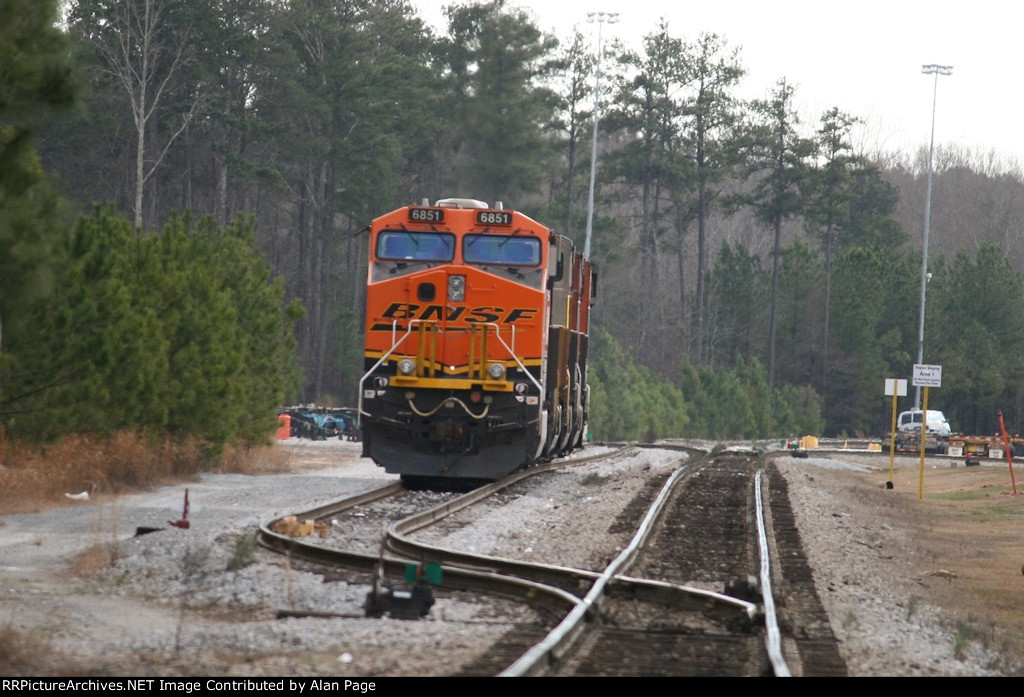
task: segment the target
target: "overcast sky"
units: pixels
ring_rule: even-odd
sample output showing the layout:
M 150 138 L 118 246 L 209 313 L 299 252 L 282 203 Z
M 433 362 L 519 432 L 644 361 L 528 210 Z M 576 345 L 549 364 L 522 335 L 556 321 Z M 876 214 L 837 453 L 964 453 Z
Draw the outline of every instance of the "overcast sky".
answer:
M 704 31 L 717 33 L 738 49 L 747 74 L 740 91 L 743 97 L 765 97 L 781 76 L 795 86 L 797 110 L 806 125 L 816 125 L 821 113 L 833 106 L 863 119 L 865 144 L 871 149 L 911 152 L 929 143 L 935 76 L 921 73 L 922 64 L 953 65 L 953 75 L 938 77 L 935 135 L 936 145 L 955 144 L 1024 164 L 1024 48 L 1024 5 L 1016 0 L 976 0 L 969 2 L 906 0 L 757 0 L 706 0 L 702 2 L 639 0 L 508 0 L 530 11 L 541 28 L 565 39 L 576 26 L 596 44 L 595 24 L 587 23 L 587 12 L 619 12 L 619 22 L 603 25 L 602 39 L 617 38 L 638 49 L 643 35 L 654 30 L 660 18 L 667 19 L 672 35 L 691 41 Z M 413 0 L 421 15 L 439 30 L 444 28 L 443 0 Z

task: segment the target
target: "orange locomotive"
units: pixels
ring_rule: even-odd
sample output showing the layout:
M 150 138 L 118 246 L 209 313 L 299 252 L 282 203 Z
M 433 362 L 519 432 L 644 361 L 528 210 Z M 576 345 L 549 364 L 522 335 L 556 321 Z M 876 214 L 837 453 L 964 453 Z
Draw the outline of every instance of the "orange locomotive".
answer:
M 443 478 L 494 480 L 532 463 L 568 453 L 583 444 L 587 421 L 589 390 L 587 383 L 588 325 L 594 276 L 591 264 L 563 237 L 521 213 L 470 199 L 443 199 L 432 205 L 402 207 L 371 222 L 365 334 L 365 375 L 361 378 L 359 410 L 364 454 L 407 482 Z

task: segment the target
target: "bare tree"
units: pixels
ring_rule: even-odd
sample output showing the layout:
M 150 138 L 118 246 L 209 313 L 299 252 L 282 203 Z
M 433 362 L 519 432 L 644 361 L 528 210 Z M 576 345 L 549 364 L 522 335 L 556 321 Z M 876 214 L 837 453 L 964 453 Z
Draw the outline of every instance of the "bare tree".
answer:
M 176 120 L 164 137 L 157 133 L 156 124 L 159 110 L 174 88 L 187 59 L 192 32 L 191 27 L 170 20 L 177 0 L 76 0 L 70 19 L 88 34 L 102 61 L 104 72 L 120 85 L 128 99 L 136 141 L 133 178 L 134 194 L 133 205 L 134 223 L 137 228 L 143 227 L 143 202 L 146 184 L 159 168 L 171 146 L 203 108 L 204 96 L 199 83 L 186 86 L 184 95 L 177 95 L 184 107 L 179 110 Z

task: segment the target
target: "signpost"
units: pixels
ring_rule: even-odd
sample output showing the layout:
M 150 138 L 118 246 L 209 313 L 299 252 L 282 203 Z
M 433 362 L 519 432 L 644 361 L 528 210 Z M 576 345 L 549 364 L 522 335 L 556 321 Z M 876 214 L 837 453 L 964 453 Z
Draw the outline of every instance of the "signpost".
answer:
M 942 365 L 914 364 L 913 385 L 923 387 L 941 387 L 942 371 Z
M 919 495 L 919 500 L 923 499 L 923 484 L 925 453 L 927 430 L 928 398 L 930 387 L 941 387 L 942 365 L 915 364 L 913 374 L 913 386 L 918 387 L 923 387 L 922 413 L 920 439 Z
M 1018 495 L 1013 471 L 1012 462 L 1013 457 L 1011 453 L 1011 448 L 1004 423 L 1002 411 L 998 411 L 998 417 L 1004 446 L 1004 450 L 1008 464 L 1012 482 L 1014 496 Z
M 895 434 L 896 429 L 897 407 L 897 397 L 902 396 L 907 396 L 907 380 L 903 379 L 885 379 L 885 396 L 892 396 L 892 411 L 890 435 L 890 476 L 886 486 L 889 490 L 894 488 L 893 474 L 894 470 Z

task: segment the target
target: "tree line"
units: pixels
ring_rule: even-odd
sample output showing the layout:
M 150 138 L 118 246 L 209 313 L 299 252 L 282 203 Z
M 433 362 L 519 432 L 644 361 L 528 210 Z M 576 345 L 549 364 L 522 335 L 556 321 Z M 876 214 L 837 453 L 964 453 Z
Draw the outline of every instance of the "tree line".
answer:
M 128 219 L 108 209 L 99 209 L 81 217 L 56 240 L 53 290 L 25 308 L 8 351 L 9 360 L 4 380 L 3 413 L 6 432 L 18 440 L 47 442 L 67 433 L 107 433 L 136 429 L 173 438 L 196 438 L 215 454 L 228 442 L 259 443 L 276 424 L 275 410 L 294 384 L 296 366 L 291 324 L 300 309 L 284 308 L 283 287 L 254 245 L 250 228 L 240 221 L 219 228 L 210 218 L 175 217 L 154 233 L 139 237 Z
M 298 369 L 292 331 L 302 307 L 285 301 L 283 284 L 255 243 L 252 221 L 240 218 L 221 226 L 210 216 L 175 215 L 146 233 L 107 204 L 77 215 L 59 199 L 54 181 L 44 175 L 35 150 L 41 116 L 72 105 L 82 84 L 75 78 L 65 37 L 54 28 L 53 4 L 20 0 L 0 5 L 0 170 L 5 180 L 0 189 L 0 393 L 0 439 L 46 444 L 68 433 L 108 435 L 130 430 L 163 440 L 196 442 L 208 458 L 219 454 L 225 445 L 261 443 L 275 426 L 274 410 L 297 383 Z
M 560 38 L 543 33 L 528 14 L 504 0 L 450 5 L 444 34 L 434 34 L 404 0 L 216 0 L 72 0 L 62 34 L 83 88 L 77 112 L 45 115 L 39 158 L 74 207 L 89 214 L 95 202 L 110 202 L 144 239 L 166 227 L 228 231 L 242 215 L 273 276 L 282 278 L 280 306 L 294 299 L 306 309 L 295 325 L 299 401 L 350 401 L 361 372 L 362 291 L 365 280 L 365 226 L 376 214 L 427 198 L 467 196 L 518 208 L 583 244 L 593 106 L 594 51 L 579 30 Z M 854 145 L 858 118 L 834 108 L 810 117 L 796 112 L 796 89 L 782 77 L 761 100 L 746 101 L 737 95 L 744 72 L 740 51 L 720 35 L 681 36 L 663 21 L 636 48 L 612 44 L 605 50 L 592 256 L 600 268 L 602 292 L 592 318 L 602 332 L 595 342 L 595 429 L 626 437 L 689 435 L 752 437 L 805 432 L 881 432 L 885 427 L 882 379 L 908 376 L 916 353 L 922 165 Z M 925 362 L 945 364 L 949 386 L 933 397 L 961 429 L 988 429 L 1000 408 L 1014 424 L 1023 416 L 1013 355 L 1022 325 L 1019 237 L 1024 219 L 1019 170 L 941 149 L 937 161 L 932 237 L 938 241 L 928 289 Z M 720 435 L 711 405 L 728 403 L 741 427 Z M 210 216 L 212 228 L 182 223 L 182 210 Z M 619 416 L 629 387 L 644 399 Z

